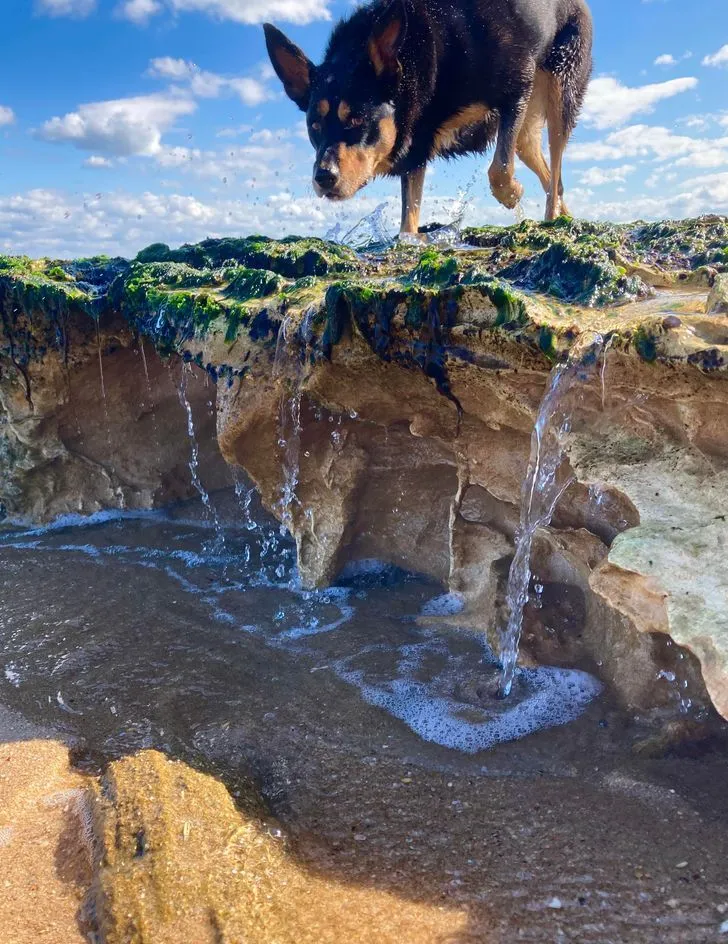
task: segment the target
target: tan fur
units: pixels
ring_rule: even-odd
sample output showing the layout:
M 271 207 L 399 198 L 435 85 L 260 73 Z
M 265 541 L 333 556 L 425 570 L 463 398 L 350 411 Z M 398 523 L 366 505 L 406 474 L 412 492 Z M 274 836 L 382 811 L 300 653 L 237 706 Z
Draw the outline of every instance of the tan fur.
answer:
M 351 146 L 339 144 L 337 154 L 337 162 L 339 170 L 339 180 L 336 195 L 341 200 L 352 196 L 374 177 L 386 174 L 392 167 L 391 159 L 397 137 L 396 126 L 393 117 L 386 117 L 379 122 L 380 136 L 378 143 L 374 147 Z
M 317 111 L 320 117 L 324 118 L 329 114 L 330 110 L 330 102 L 326 99 L 321 99 L 317 105 Z
M 433 148 L 433 156 L 445 152 L 456 144 L 460 133 L 465 129 L 484 122 L 490 114 L 490 110 L 485 104 L 473 104 L 462 109 L 445 122 L 436 132 Z
M 339 120 L 343 123 L 347 122 L 351 115 L 351 109 L 348 103 L 342 100 L 338 107 L 337 113 Z
M 551 184 L 551 176 L 548 164 L 542 150 L 542 135 L 547 115 L 547 103 L 549 91 L 549 76 L 544 72 L 539 70 L 536 74 L 533 91 L 524 121 L 517 143 L 517 155 L 524 164 L 536 174 L 545 192 L 549 192 Z
M 288 95 L 295 100 L 306 96 L 310 87 L 311 80 L 309 62 L 300 55 L 296 55 L 284 49 L 277 49 L 276 54 L 276 59 L 284 77 L 284 86 Z
M 381 76 L 387 67 L 391 65 L 392 51 L 402 28 L 402 23 L 398 20 L 393 20 L 380 35 L 370 40 L 368 49 L 371 62 L 377 76 Z
M 562 165 L 564 153 L 568 140 L 563 121 L 563 107 L 561 87 L 559 81 L 554 77 L 550 77 L 548 84 L 548 93 L 546 97 L 546 103 L 551 169 L 551 184 L 547 199 L 545 220 L 554 220 L 562 213 L 568 213 L 560 192 L 562 175 Z
M 425 166 L 411 172 L 403 179 L 402 194 L 402 219 L 400 232 L 415 235 L 419 232 L 419 223 L 426 171 Z

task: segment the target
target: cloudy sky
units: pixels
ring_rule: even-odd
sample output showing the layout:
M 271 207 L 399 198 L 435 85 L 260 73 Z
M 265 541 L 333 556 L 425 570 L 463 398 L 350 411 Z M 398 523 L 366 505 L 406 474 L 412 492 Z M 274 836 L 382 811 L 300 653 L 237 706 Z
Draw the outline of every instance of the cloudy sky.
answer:
M 272 19 L 317 60 L 334 20 L 352 9 L 350 0 L 3 0 L 4 45 L 0 66 L 0 251 L 57 257 L 98 252 L 131 254 L 154 240 L 179 243 L 222 234 L 340 234 L 382 206 L 376 224 L 395 231 L 399 188 L 395 180 L 376 183 L 347 204 L 334 208 L 315 199 L 310 186 L 311 156 L 300 114 L 283 95 L 266 61 L 260 22 Z M 623 220 L 728 213 L 728 0 L 591 0 L 596 25 L 595 72 L 586 108 L 567 157 L 566 182 L 572 211 L 582 216 Z M 433 165 L 428 183 L 423 219 L 447 221 L 466 205 L 466 222 L 513 222 L 513 214 L 500 208 L 488 194 L 485 157 Z M 519 171 L 527 190 L 525 213 L 539 217 L 544 201 L 529 171 Z

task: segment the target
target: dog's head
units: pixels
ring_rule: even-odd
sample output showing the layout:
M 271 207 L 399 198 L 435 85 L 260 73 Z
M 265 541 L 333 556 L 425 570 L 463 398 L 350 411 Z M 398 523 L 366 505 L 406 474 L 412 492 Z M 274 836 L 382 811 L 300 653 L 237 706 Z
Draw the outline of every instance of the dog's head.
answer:
M 401 72 L 399 54 L 406 30 L 406 15 L 402 0 L 382 4 L 382 11 L 372 26 L 354 18 L 335 32 L 323 65 L 315 66 L 298 47 L 276 28 L 268 24 L 264 26 L 268 51 L 274 68 L 288 95 L 306 115 L 309 136 L 316 153 L 312 183 L 317 194 L 332 200 L 347 200 L 375 177 L 386 174 L 391 170 L 397 142 L 394 106 L 392 100 Z

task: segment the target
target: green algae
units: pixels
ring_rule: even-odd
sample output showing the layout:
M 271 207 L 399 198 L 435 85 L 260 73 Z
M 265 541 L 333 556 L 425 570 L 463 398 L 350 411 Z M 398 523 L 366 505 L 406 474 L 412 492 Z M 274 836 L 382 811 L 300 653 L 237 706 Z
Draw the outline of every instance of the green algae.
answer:
M 175 251 L 160 243 L 147 247 L 137 257 L 136 261 L 141 263 L 158 262 L 175 262 L 184 263 L 195 268 L 212 269 L 233 264 L 242 265 L 252 269 L 266 269 L 286 278 L 296 279 L 312 275 L 321 276 L 353 271 L 357 268 L 357 258 L 353 251 L 345 247 L 314 238 L 289 237 L 282 240 L 275 240 L 261 236 L 242 238 L 209 239 L 194 245 L 184 245 Z
M 102 317 L 121 317 L 134 331 L 150 338 L 161 354 L 181 353 L 199 359 L 201 349 L 220 351 L 223 342 L 231 351 L 242 337 L 233 359 L 256 346 L 270 357 L 284 318 L 308 317 L 311 355 L 329 357 L 348 332 L 356 330 L 377 356 L 425 371 L 443 391 L 448 391 L 446 352 L 455 327 L 474 340 L 485 330 L 502 339 L 496 344 L 515 343 L 551 363 L 569 348 L 582 330 L 604 330 L 605 318 L 598 310 L 644 296 L 651 290 L 630 273 L 632 264 L 683 266 L 681 274 L 698 273 L 708 257 L 717 269 L 727 259 L 728 222 L 720 217 L 674 223 L 619 225 L 586 222 L 562 217 L 548 224 L 525 221 L 513 227 L 482 227 L 463 234 L 471 248 L 459 250 L 400 246 L 373 256 L 357 256 L 349 249 L 316 239 L 273 240 L 263 237 L 212 239 L 174 249 L 160 243 L 145 248 L 132 263 L 100 256 L 69 262 L 0 256 L 0 353 L 20 369 L 52 348 L 68 350 L 70 318 L 85 318 L 88 331 Z M 624 333 L 627 346 L 647 362 L 661 358 L 662 345 L 652 326 L 630 326 Z M 698 365 L 711 370 L 721 366 L 721 353 L 703 356 Z M 218 372 L 233 370 L 230 359 L 216 355 Z

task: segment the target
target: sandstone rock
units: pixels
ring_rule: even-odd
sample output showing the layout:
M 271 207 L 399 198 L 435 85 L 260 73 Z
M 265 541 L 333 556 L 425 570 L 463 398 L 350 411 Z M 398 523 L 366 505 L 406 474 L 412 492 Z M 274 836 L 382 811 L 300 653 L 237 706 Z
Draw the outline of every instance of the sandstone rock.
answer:
M 531 607 L 525 639 L 530 655 L 599 672 L 624 703 L 643 709 L 666 704 L 675 696 L 660 673 L 680 666 L 694 702 L 708 701 L 696 658 L 715 704 L 725 715 L 726 587 L 716 575 L 728 471 L 728 320 L 705 314 L 704 280 L 728 268 L 726 220 L 715 218 L 624 227 L 573 221 L 468 230 L 463 237 L 473 248 L 456 252 L 403 246 L 369 259 L 315 240 L 212 240 L 177 250 L 152 246 L 130 264 L 114 263 L 113 273 L 93 270 L 101 289 L 93 298 L 69 264 L 7 262 L 0 286 L 21 314 L 3 322 L 0 391 L 6 457 L 2 498 L 11 511 L 43 518 L 69 507 L 151 506 L 189 489 L 183 459 L 187 446 L 175 402 L 180 358 L 187 363 L 196 414 L 216 383 L 217 439 L 224 459 L 253 478 L 264 503 L 293 530 L 304 584 L 325 585 L 348 561 L 374 557 L 431 575 L 464 598 L 460 622 L 496 638 L 535 418 L 552 368 L 589 337 L 603 336 L 608 354 L 587 366 L 568 406 L 574 417 L 563 472 L 576 478 L 557 506 L 551 529 L 537 535 L 534 576 L 546 589 L 548 617 Z M 156 409 L 146 414 L 132 370 L 143 338 Z M 700 616 L 691 632 L 674 569 L 687 567 Z M 47 287 L 72 330 L 57 341 L 55 308 L 39 296 Z M 74 402 L 95 431 L 74 437 L 69 415 Z M 99 326 L 107 405 L 95 394 Z M 226 474 L 209 447 L 202 466 L 221 484 Z M 164 433 L 156 459 L 148 431 L 155 415 Z M 65 376 L 78 395 L 60 393 Z M 200 423 L 200 440 L 208 444 L 210 427 Z M 111 436 L 104 436 L 106 411 L 111 418 Z M 666 633 L 682 647 L 665 647 Z
M 728 275 L 723 274 L 717 276 L 713 284 L 707 303 L 706 310 L 707 314 L 728 316 Z
M 214 944 L 219 941 L 244 941 L 248 944 L 339 944 L 343 941 L 415 944 L 440 941 L 457 934 L 468 924 L 466 911 L 407 902 L 389 893 L 342 883 L 300 866 L 279 825 L 268 817 L 250 785 L 239 786 L 237 807 L 221 782 L 152 750 L 112 763 L 102 781 L 97 804 L 97 829 L 99 845 L 96 911 L 103 940 L 109 944 L 178 944 L 183 941 Z
M 90 917 L 85 911 L 84 902 L 92 880 L 92 838 L 90 828 L 90 793 L 87 779 L 70 769 L 67 745 L 44 738 L 44 732 L 20 730 L 5 710 L 0 708 L 0 727 L 4 741 L 0 755 L 0 924 L 4 944 L 84 944 L 92 928 Z

